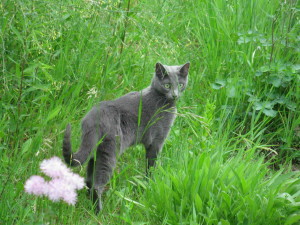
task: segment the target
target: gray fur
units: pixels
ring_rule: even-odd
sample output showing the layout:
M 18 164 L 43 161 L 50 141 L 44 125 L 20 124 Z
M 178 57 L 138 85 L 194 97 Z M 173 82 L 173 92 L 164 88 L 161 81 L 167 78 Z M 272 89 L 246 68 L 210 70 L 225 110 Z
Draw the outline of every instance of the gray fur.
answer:
M 161 150 L 164 142 L 174 121 L 176 109 L 175 103 L 185 89 L 188 81 L 187 77 L 190 64 L 189 63 L 179 66 L 168 66 L 157 63 L 154 76 L 151 85 L 139 92 L 132 92 L 112 101 L 103 101 L 91 109 L 82 121 L 82 141 L 79 149 L 76 153 L 72 153 L 70 138 L 71 129 L 70 125 L 67 126 L 63 142 L 63 155 L 67 163 L 73 166 L 77 166 L 82 164 L 86 161 L 94 147 L 97 147 L 96 159 L 92 156 L 88 164 L 86 182 L 91 191 L 94 202 L 97 202 L 97 209 L 101 211 L 101 197 L 104 187 L 109 180 L 116 164 L 116 158 L 117 152 L 122 153 L 130 146 L 141 143 L 146 147 L 147 170 L 154 165 L 157 155 Z

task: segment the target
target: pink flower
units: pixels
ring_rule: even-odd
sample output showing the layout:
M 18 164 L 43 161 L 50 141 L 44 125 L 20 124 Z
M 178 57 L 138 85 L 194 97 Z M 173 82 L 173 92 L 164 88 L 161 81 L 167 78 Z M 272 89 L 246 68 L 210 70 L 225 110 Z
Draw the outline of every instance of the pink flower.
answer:
M 66 183 L 70 184 L 72 186 L 77 190 L 79 190 L 83 188 L 85 184 L 84 183 L 84 178 L 80 177 L 78 174 L 72 173 L 68 173 L 70 174 L 65 174 L 65 175 L 64 179 Z
M 29 178 L 26 182 L 25 187 L 25 191 L 30 194 L 33 194 L 39 196 L 43 195 L 49 197 L 49 199 L 55 202 L 60 200 L 64 200 L 66 202 L 71 205 L 75 205 L 77 199 L 77 195 L 76 190 L 81 190 L 84 186 L 84 179 L 77 174 L 74 173 L 68 168 L 63 163 L 59 157 L 53 157 L 47 160 L 43 160 L 40 166 L 41 171 L 53 179 L 48 182 L 46 181 L 42 177 L 38 176 L 33 176 Z
M 40 165 L 40 169 L 41 169 L 43 173 L 50 177 L 55 178 L 64 177 L 66 173 L 67 174 L 68 174 L 72 173 L 68 167 L 64 164 L 63 163 L 60 158 L 56 157 L 52 157 L 52 158 L 44 160 L 42 162 Z
M 46 185 L 44 178 L 43 178 L 39 176 L 32 176 L 26 181 L 25 186 L 25 191 L 30 194 L 33 194 L 39 196 L 43 195 L 45 191 Z
M 62 199 L 66 202 L 71 205 L 75 205 L 75 204 L 77 200 L 77 195 L 75 191 L 71 191 L 69 192 L 65 192 L 63 196 L 62 195 Z

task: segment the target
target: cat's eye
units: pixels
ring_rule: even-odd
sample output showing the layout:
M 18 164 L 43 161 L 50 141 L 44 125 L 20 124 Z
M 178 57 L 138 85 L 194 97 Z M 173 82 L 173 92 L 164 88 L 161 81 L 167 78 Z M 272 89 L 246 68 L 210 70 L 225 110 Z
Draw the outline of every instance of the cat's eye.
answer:
M 168 84 L 164 84 L 164 86 L 166 89 L 170 89 L 171 85 L 167 83 Z
M 184 86 L 184 84 L 182 83 L 179 84 L 180 89 L 182 89 Z

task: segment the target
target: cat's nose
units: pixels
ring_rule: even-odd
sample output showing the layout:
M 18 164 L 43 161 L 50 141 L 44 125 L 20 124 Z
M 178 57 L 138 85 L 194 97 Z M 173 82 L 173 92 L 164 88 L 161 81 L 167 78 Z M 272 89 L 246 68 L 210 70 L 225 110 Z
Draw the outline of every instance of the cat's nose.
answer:
M 178 95 L 174 94 L 172 96 L 175 101 L 178 97 Z
M 176 89 L 172 91 L 172 95 L 174 101 L 175 100 L 178 98 L 178 93 L 179 95 L 178 90 L 177 91 Z

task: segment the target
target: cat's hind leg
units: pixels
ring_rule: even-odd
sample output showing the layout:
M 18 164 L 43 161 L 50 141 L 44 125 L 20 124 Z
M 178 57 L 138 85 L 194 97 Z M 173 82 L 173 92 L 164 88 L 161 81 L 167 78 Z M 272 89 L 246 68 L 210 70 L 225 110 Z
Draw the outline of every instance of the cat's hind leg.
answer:
M 102 203 L 101 199 L 105 186 L 108 182 L 112 176 L 113 170 L 116 164 L 116 143 L 115 139 L 105 138 L 101 144 L 99 145 L 97 149 L 96 160 L 94 171 L 94 176 L 93 189 L 95 194 L 96 192 L 96 195 L 93 200 L 97 203 L 96 208 L 97 212 L 101 211 L 102 207 Z
M 90 189 L 91 189 L 93 185 L 93 177 L 94 171 L 95 161 L 93 156 L 92 158 L 90 158 L 87 168 L 86 181 L 85 180 L 86 186 Z
M 88 186 L 88 195 L 91 199 L 93 201 L 94 205 L 98 205 L 98 195 L 95 189 L 93 188 L 94 184 L 94 177 L 95 165 L 96 161 L 93 156 L 89 161 L 87 168 L 86 183 L 87 188 Z

